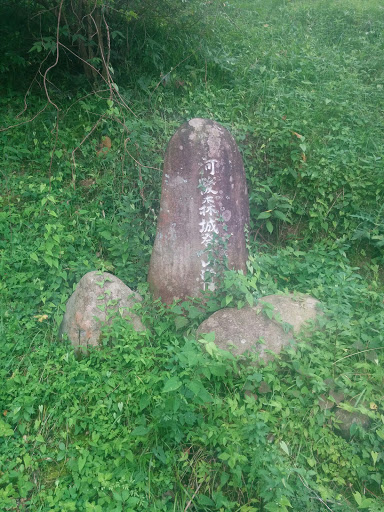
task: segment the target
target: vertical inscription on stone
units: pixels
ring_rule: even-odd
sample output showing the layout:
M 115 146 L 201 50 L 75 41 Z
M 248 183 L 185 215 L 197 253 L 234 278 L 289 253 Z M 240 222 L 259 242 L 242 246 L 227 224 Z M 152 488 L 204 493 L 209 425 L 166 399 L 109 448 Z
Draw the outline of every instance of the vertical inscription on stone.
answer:
M 202 197 L 202 205 L 199 210 L 202 221 L 199 223 L 201 236 L 201 242 L 205 249 L 201 259 L 202 268 L 201 275 L 202 288 L 205 292 L 206 289 L 214 290 L 214 285 L 213 276 L 217 274 L 207 258 L 209 255 L 209 250 L 217 239 L 214 239 L 214 235 L 219 235 L 219 231 L 217 226 L 218 222 L 218 215 L 219 211 L 217 201 L 218 195 L 218 191 L 213 189 L 216 185 L 215 168 L 219 160 L 212 159 L 207 161 L 203 166 L 200 173 L 202 176 L 199 180 L 199 186 Z M 206 280 L 206 274 L 207 270 L 212 275 L 209 284 Z
M 153 294 L 168 304 L 175 299 L 182 299 L 199 296 L 203 290 L 214 290 L 219 264 L 225 262 L 231 268 L 245 271 L 247 257 L 244 230 L 249 221 L 248 196 L 242 159 L 235 142 L 229 132 L 216 122 L 203 119 L 193 119 L 179 128 L 169 143 L 165 158 L 160 209 L 156 238 L 151 260 L 148 279 Z

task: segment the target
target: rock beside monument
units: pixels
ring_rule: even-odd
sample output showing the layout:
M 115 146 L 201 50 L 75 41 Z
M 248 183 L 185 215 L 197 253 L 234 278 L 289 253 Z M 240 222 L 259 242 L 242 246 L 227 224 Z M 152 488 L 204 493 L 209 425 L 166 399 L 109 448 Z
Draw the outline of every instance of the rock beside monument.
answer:
M 268 361 L 274 358 L 270 351 L 278 355 L 283 348 L 294 342 L 294 334 L 299 332 L 307 321 L 315 320 L 320 311 L 316 308 L 320 302 L 307 295 L 271 295 L 260 298 L 257 307 L 247 307 L 242 309 L 228 308 L 217 311 L 201 324 L 197 331 L 198 337 L 205 333 L 215 332 L 215 345 L 224 350 L 229 350 L 235 355 L 241 355 L 248 351 L 257 352 L 262 360 Z
M 101 328 L 104 324 L 110 325 L 116 316 L 121 316 L 131 323 L 135 331 L 142 331 L 146 329 L 138 316 L 130 310 L 135 303 L 142 300 L 139 294 L 134 292 L 119 279 L 111 274 L 104 272 L 93 271 L 84 275 L 78 284 L 74 292 L 67 302 L 65 314 L 59 332 L 60 339 L 66 334 L 73 345 L 76 349 L 86 350 L 88 346 L 97 346 L 100 340 Z
M 308 295 L 300 294 L 290 294 L 288 295 L 269 295 L 258 299 L 258 304 L 256 307 L 258 310 L 267 309 L 271 310 L 270 306 L 273 307 L 274 316 L 282 322 L 290 324 L 294 333 L 298 333 L 305 323 L 316 319 L 321 312 L 318 308 L 320 302 L 316 299 Z

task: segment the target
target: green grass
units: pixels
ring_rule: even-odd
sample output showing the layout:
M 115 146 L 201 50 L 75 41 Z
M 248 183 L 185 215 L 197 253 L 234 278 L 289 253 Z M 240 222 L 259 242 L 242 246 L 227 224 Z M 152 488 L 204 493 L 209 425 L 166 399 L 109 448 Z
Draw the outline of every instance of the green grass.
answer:
M 236 512 L 384 510 L 383 309 L 384 186 L 383 173 L 383 94 L 384 6 L 378 1 L 238 1 L 211 9 L 204 38 L 200 41 L 197 33 L 175 34 L 163 27 L 157 33 L 157 46 L 147 47 L 144 61 L 135 63 L 135 73 L 118 75 L 118 88 L 136 115 L 108 103 L 109 95 L 91 96 L 84 81 L 77 89 L 68 78 L 50 92 L 61 108 L 58 140 L 55 146 L 55 110 L 48 108 L 33 121 L 1 133 L 0 248 L 0 509 L 36 512 L 71 511 L 231 511 Z M 162 160 L 167 141 L 182 122 L 193 117 L 213 118 L 231 129 L 244 156 L 250 195 L 251 216 L 249 273 L 245 276 L 228 272 L 217 295 L 204 307 L 196 302 L 166 309 L 148 297 L 145 281 L 155 233 L 160 194 Z M 195 341 L 194 332 L 201 321 L 221 306 L 239 307 L 262 296 L 280 291 L 309 293 L 323 302 L 325 315 L 320 329 L 302 335 L 296 352 L 288 351 L 274 362 L 259 367 L 202 349 L 207 340 Z M 77 360 L 69 344 L 57 342 L 57 333 L 67 299 L 84 273 L 96 269 L 111 271 L 145 297 L 139 311 L 150 330 L 146 335 L 136 334 L 119 321 L 104 335 L 102 349 Z M 334 411 L 321 409 L 322 398 L 334 390 L 344 393 L 344 400 L 371 419 L 368 428 L 352 427 L 350 440 L 342 438 Z M 45 103 L 36 89 L 28 99 L 31 110 L 17 120 L 24 96 L 6 88 L 0 100 L 2 122 L 7 126 L 32 118 Z M 97 144 L 108 133 L 113 147 L 105 158 L 96 157 Z M 71 156 L 102 114 L 104 119 L 77 151 L 75 168 Z M 173 67 L 165 86 L 157 86 L 160 71 L 155 64 L 160 59 L 163 74 Z M 193 55 L 177 67 L 187 53 Z

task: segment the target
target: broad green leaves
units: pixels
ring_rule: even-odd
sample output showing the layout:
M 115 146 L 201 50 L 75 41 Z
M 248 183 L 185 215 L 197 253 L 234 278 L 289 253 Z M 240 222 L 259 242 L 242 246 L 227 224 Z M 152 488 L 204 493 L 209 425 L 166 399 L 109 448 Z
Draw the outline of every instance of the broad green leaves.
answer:
M 0 438 L 3 437 L 5 437 L 12 436 L 14 432 L 10 425 L 4 421 L 0 419 Z
M 163 390 L 162 389 L 163 393 L 167 393 L 178 390 L 182 384 L 181 379 L 180 381 L 178 377 L 173 377 L 171 378 L 165 382 Z

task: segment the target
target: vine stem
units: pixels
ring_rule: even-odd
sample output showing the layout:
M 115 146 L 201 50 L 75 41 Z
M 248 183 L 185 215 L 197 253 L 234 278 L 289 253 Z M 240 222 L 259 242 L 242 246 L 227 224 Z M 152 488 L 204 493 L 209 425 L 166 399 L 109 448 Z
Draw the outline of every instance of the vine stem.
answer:
M 196 489 L 193 495 L 190 500 L 187 504 L 184 510 L 184 512 L 186 512 L 188 510 L 197 494 L 200 488 L 203 483 L 205 478 L 200 483 Z
M 334 365 L 343 360 L 347 358 L 354 357 L 352 356 L 358 355 L 362 353 L 384 349 L 384 347 L 376 347 L 378 348 L 365 349 L 343 357 L 335 361 L 333 364 Z

